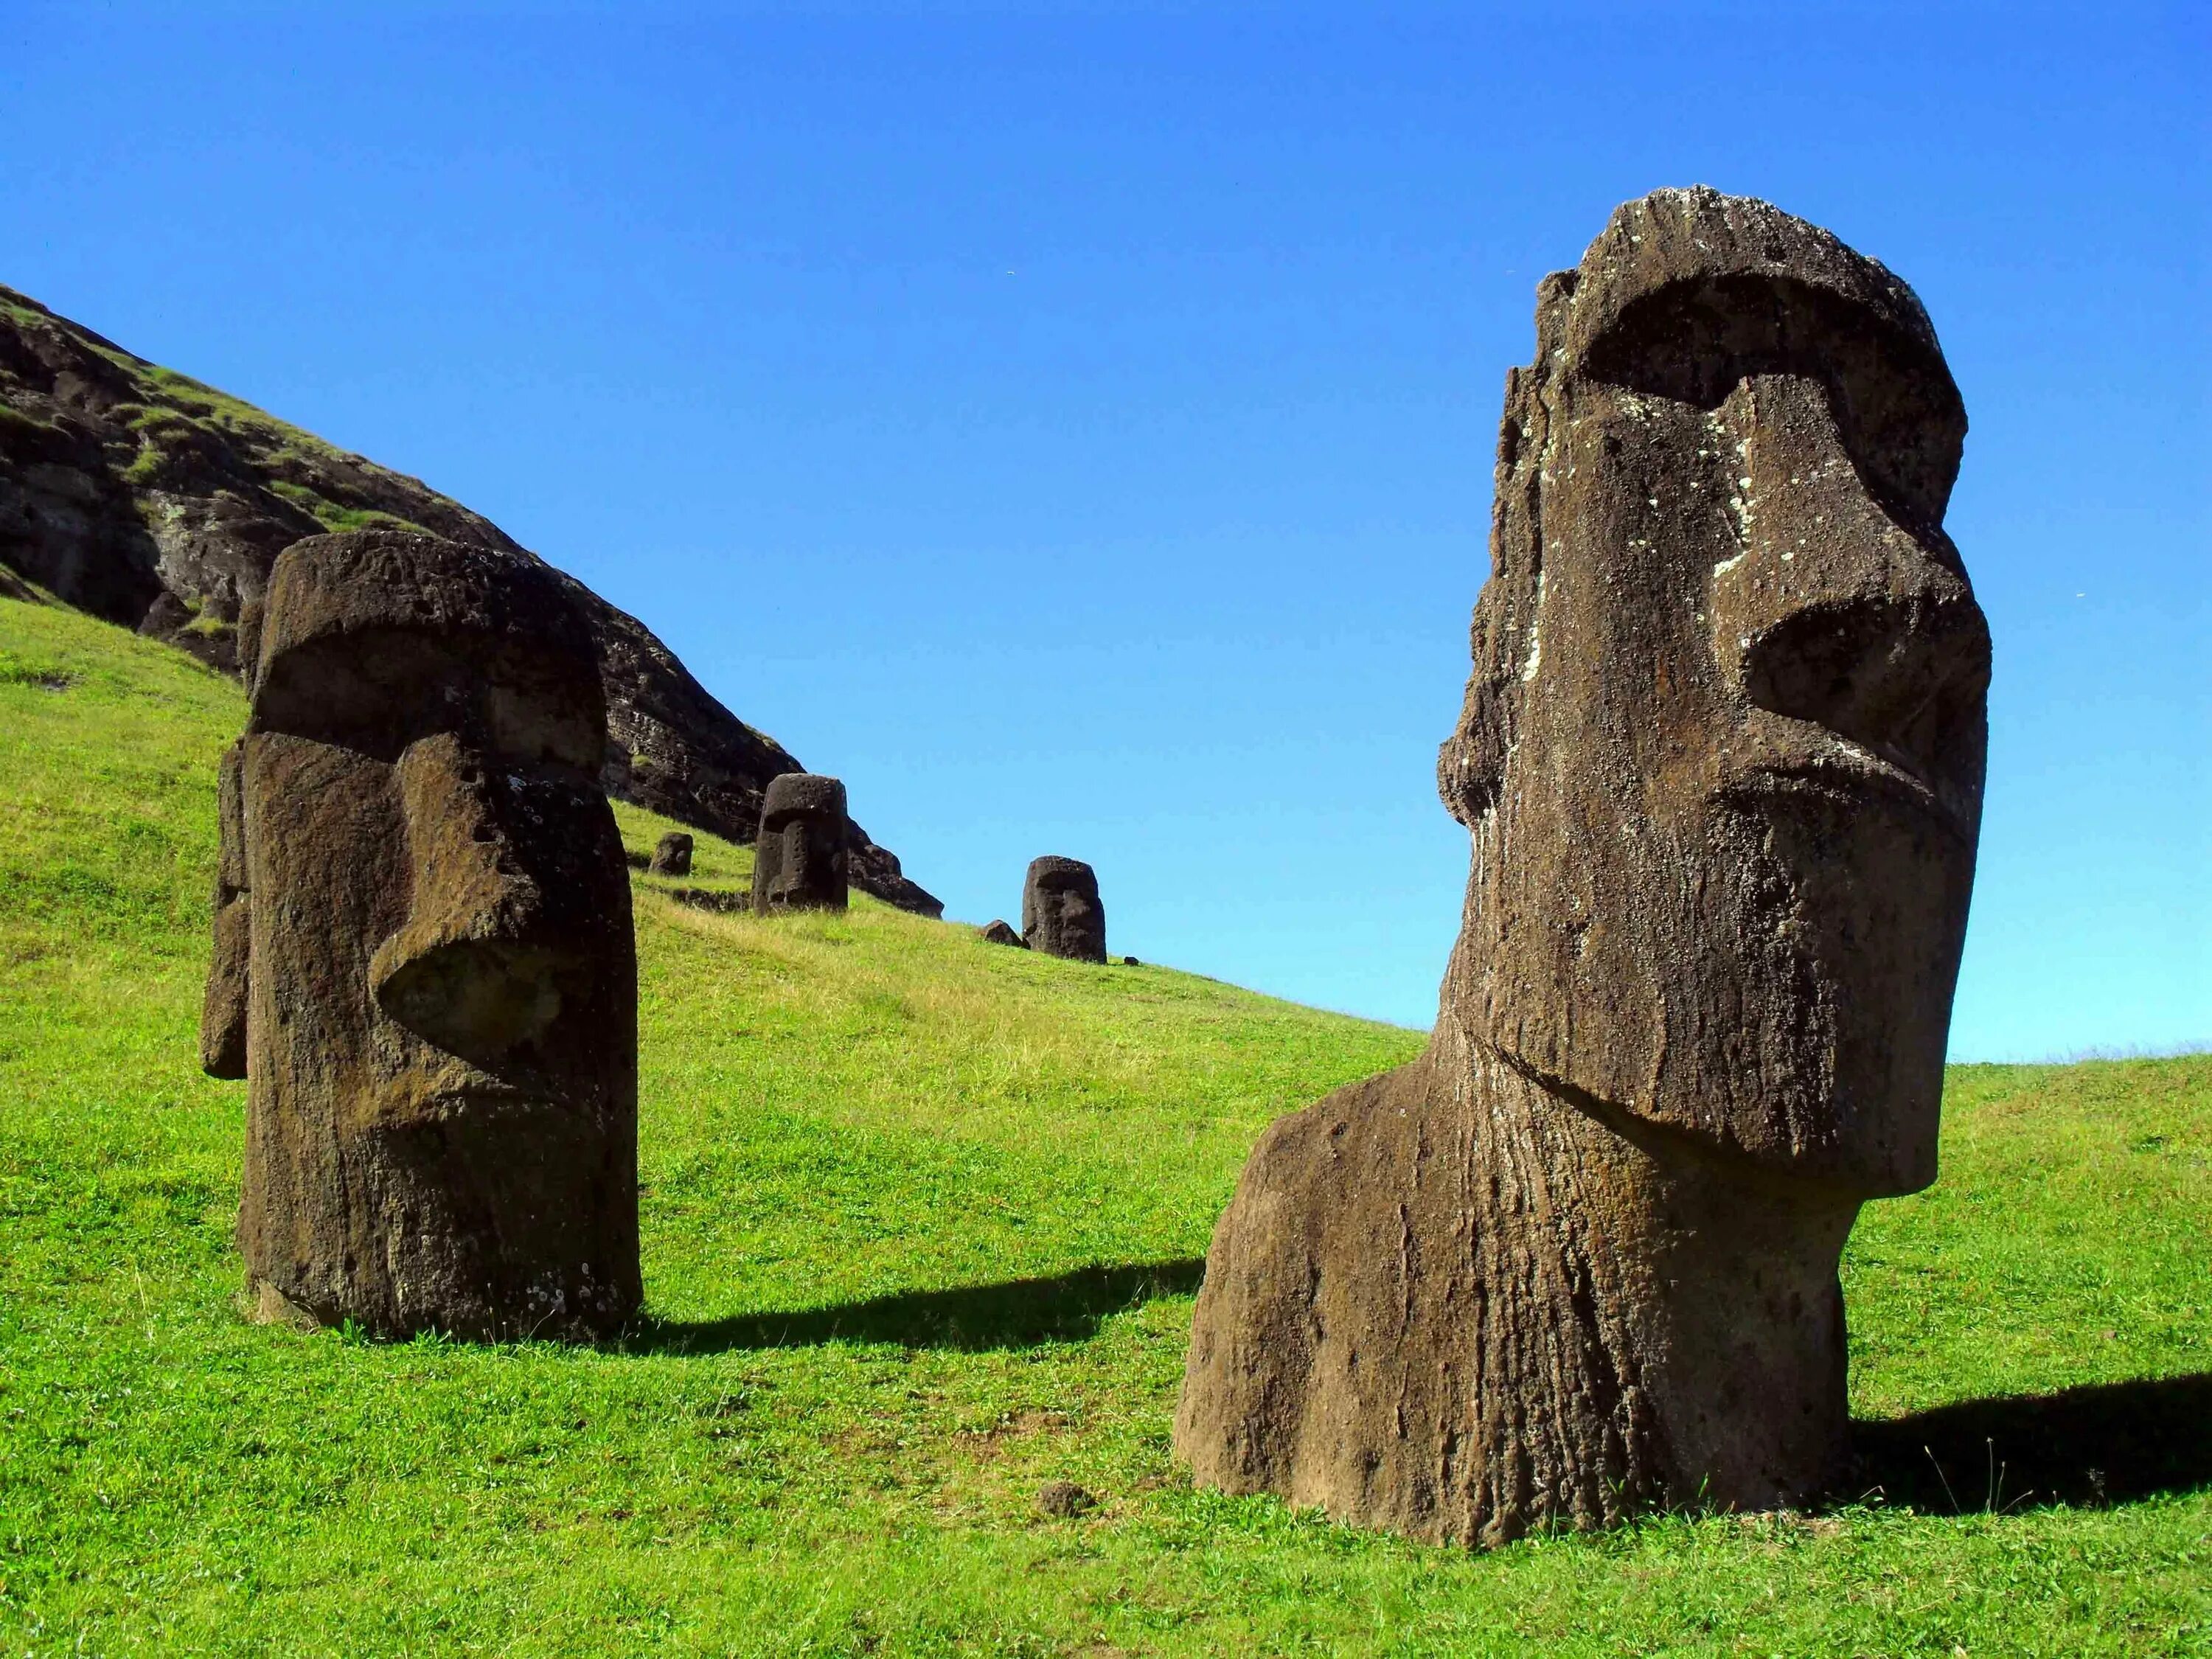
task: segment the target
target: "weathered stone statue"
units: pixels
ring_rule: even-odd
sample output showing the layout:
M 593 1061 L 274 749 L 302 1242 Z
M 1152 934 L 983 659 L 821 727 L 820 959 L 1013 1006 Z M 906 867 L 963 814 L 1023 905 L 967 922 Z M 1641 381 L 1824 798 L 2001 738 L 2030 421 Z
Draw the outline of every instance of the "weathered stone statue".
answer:
M 1032 861 L 1027 870 L 1023 896 L 1023 938 L 1030 949 L 1056 957 L 1103 963 L 1106 960 L 1104 915 L 1095 872 L 1087 864 L 1071 859 L 1045 855 Z
M 1421 1058 L 1274 1123 L 1255 1150 L 1212 1243 L 1174 1438 L 1201 1483 L 1264 1492 L 1419 1537 L 1490 1545 L 1542 1524 L 1599 1526 L 1655 1501 L 1765 1509 L 1817 1494 L 1846 1449 L 1845 1334 L 1837 1261 L 1861 1203 L 1933 1180 L 1943 1053 L 1974 861 L 1984 767 L 1988 632 L 1942 520 L 1966 425 L 1961 403 L 1919 301 L 1886 269 L 1763 202 L 1665 191 L 1622 207 L 1575 270 L 1540 284 L 1534 363 L 1509 374 L 1498 465 L 1492 574 L 1474 611 L 1472 677 L 1459 726 L 1440 756 L 1440 793 L 1472 835 L 1472 875 L 1431 1044 Z
M 202 1038 L 207 1070 L 248 1079 L 248 1126 L 239 1237 L 257 1308 L 398 1335 L 430 1328 L 474 1338 L 588 1335 L 617 1328 L 640 1304 L 635 1152 L 635 971 L 623 848 L 598 781 L 605 713 L 589 630 L 548 569 L 511 555 L 386 531 L 297 542 L 275 564 L 262 624 L 248 729 L 224 762 L 216 951 Z
M 847 858 L 848 825 L 846 789 L 839 779 L 793 772 L 773 778 L 764 793 L 761 828 L 757 845 L 752 893 L 753 909 L 759 915 L 794 909 L 844 909 L 848 907 Z
M 648 866 L 648 872 L 656 876 L 679 877 L 690 874 L 695 841 L 690 835 L 680 832 L 669 832 L 660 838 Z
M 1028 949 L 1025 939 L 1012 927 L 1002 919 L 995 919 L 981 929 L 981 936 L 985 941 L 1016 948 Z

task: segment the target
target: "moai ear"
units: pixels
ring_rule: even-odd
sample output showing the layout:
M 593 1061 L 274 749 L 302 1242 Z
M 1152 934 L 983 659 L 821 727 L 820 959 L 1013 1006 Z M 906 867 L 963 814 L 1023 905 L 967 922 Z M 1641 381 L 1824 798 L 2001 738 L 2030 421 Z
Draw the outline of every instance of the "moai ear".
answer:
M 246 1033 L 250 981 L 250 895 L 246 885 L 242 775 L 244 739 L 227 750 L 221 763 L 219 789 L 220 850 L 214 900 L 213 952 L 205 992 L 201 1030 L 201 1064 L 210 1077 L 235 1079 L 246 1077 Z

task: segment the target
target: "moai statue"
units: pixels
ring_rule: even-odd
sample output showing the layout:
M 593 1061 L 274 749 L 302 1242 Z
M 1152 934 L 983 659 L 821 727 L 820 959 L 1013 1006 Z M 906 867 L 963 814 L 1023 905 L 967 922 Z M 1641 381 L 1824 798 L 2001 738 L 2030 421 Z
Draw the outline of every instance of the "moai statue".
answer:
M 839 779 L 794 772 L 773 778 L 764 793 L 761 830 L 756 848 L 751 906 L 757 915 L 796 909 L 846 909 L 848 902 L 846 848 L 848 834 L 846 789 Z
M 1030 949 L 1052 956 L 1103 963 L 1106 960 L 1104 915 L 1095 872 L 1088 864 L 1067 858 L 1044 856 L 1032 861 L 1027 871 L 1023 896 L 1023 938 Z
M 1275 1122 L 1255 1149 L 1211 1245 L 1174 1437 L 1202 1485 L 1273 1493 L 1361 1524 L 1483 1546 L 1546 1525 L 1594 1527 L 1656 1503 L 1764 1510 L 1818 1495 L 1846 1452 L 1845 1328 L 1837 1262 L 1863 1201 L 1922 1189 L 1935 1177 L 1941 1073 L 1982 810 L 1990 637 L 1942 520 L 1966 425 L 1961 402 L 1918 300 L 1887 270 L 1769 204 L 1699 190 L 1662 191 L 1620 208 L 1577 269 L 1540 284 L 1534 362 L 1509 374 L 1497 471 L 1492 574 L 1474 610 L 1472 682 L 1438 775 L 1443 802 L 1472 834 L 1471 882 L 1431 1045 L 1419 1059 Z
M 680 877 L 690 874 L 695 840 L 689 833 L 670 832 L 660 837 L 648 866 L 648 872 L 656 876 Z
M 421 535 L 379 531 L 307 538 L 280 556 L 269 586 L 246 734 L 224 761 L 216 950 L 201 1043 L 208 1071 L 248 1080 L 247 1139 L 238 1236 L 258 1313 L 357 1324 L 388 1337 L 433 1328 L 471 1339 L 593 1335 L 617 1329 L 640 1305 L 635 1146 L 635 971 L 624 851 L 598 780 L 604 733 L 603 698 L 587 627 L 542 565 Z

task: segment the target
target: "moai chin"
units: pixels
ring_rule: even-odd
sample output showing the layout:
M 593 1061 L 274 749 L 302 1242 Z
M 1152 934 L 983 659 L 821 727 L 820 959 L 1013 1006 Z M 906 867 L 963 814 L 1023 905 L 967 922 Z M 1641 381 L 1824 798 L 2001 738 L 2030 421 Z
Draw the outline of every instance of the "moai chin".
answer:
M 690 874 L 694 848 L 694 839 L 689 833 L 670 832 L 660 837 L 648 865 L 648 873 L 665 877 L 680 877 Z
M 848 902 L 847 875 L 847 793 L 842 782 L 833 777 L 793 772 L 774 778 L 764 792 L 761 830 L 756 847 L 751 904 L 758 915 L 797 909 L 845 909 Z
M 387 1337 L 433 1329 L 469 1338 L 587 1337 L 619 1328 L 641 1302 L 635 1165 L 635 972 L 624 850 L 598 780 L 605 732 L 602 696 L 587 627 L 541 565 L 420 535 L 371 531 L 295 543 L 276 562 L 262 620 L 247 731 L 224 761 L 216 951 L 202 1035 L 206 1069 L 248 1080 L 247 1140 L 238 1237 L 258 1313 L 357 1324 Z
M 1089 865 L 1073 859 L 1048 856 L 1033 860 L 1027 870 L 1023 896 L 1023 938 L 1032 950 L 1057 957 L 1103 963 L 1106 960 L 1104 915 L 1095 872 Z
M 1540 284 L 1534 363 L 1509 373 L 1497 468 L 1492 574 L 1474 609 L 1472 679 L 1438 772 L 1443 802 L 1472 834 L 1472 877 L 1431 1045 L 1419 1059 L 1275 1122 L 1255 1149 L 1212 1243 L 1174 1437 L 1202 1484 L 1285 1498 L 1419 1537 L 1492 1545 L 1540 1525 L 1602 1526 L 1653 1503 L 1765 1510 L 1816 1497 L 1846 1453 L 1845 1329 L 1837 1261 L 1862 1202 L 1933 1181 L 1944 1046 L 1972 877 L 1986 748 L 1987 628 L 1942 520 L 1966 425 L 1961 402 L 1918 300 L 1886 269 L 1769 204 L 1699 190 L 1662 191 L 1620 208 L 1577 267 Z

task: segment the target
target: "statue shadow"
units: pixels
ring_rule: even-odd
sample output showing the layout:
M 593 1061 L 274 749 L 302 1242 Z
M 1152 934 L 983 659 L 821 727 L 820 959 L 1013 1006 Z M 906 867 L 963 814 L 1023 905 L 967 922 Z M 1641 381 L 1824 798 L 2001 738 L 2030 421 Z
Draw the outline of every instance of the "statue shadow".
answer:
M 1204 1261 L 1195 1258 L 1141 1264 L 1090 1267 L 1059 1275 L 936 1291 L 900 1292 L 859 1302 L 796 1311 L 744 1315 L 708 1322 L 649 1321 L 623 1345 L 632 1351 L 698 1354 L 815 1346 L 837 1341 L 893 1345 L 915 1349 L 1002 1350 L 1090 1338 L 1106 1318 L 1158 1297 L 1192 1294 L 1202 1279 Z
M 2101 1506 L 2212 1484 L 2212 1372 L 2070 1389 L 2046 1395 L 1993 1398 L 1961 1402 L 1893 1420 L 1857 1422 L 1852 1425 L 1856 1469 L 1842 1499 L 1879 1493 L 1887 1502 L 1936 1514 L 1996 1512 L 2059 1504 Z

